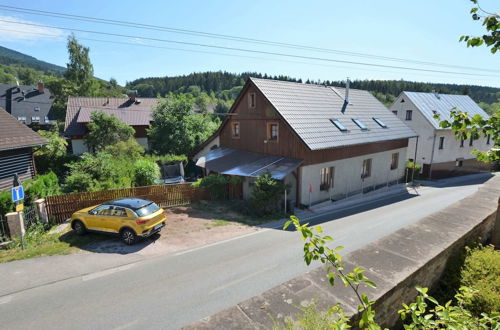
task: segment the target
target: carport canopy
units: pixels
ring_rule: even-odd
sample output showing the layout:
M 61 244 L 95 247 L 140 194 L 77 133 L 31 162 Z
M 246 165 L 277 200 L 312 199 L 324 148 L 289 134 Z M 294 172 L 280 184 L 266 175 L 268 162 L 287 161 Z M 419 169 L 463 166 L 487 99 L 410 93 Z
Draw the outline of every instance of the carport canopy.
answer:
M 222 147 L 210 151 L 197 161 L 196 165 L 217 173 L 231 175 L 250 177 L 256 177 L 269 172 L 274 179 L 281 180 L 285 178 L 290 173 L 300 166 L 303 160 L 270 155 L 266 154 L 245 151 Z

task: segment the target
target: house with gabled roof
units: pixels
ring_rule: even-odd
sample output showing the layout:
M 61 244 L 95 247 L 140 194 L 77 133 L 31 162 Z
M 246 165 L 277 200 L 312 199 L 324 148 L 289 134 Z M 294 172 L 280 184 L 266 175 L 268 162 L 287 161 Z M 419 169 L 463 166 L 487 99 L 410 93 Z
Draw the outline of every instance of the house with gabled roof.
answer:
M 14 179 L 14 175 L 17 174 L 21 182 L 28 179 L 32 179 L 36 175 L 36 170 L 32 152 L 33 147 L 40 146 L 48 143 L 46 139 L 22 123 L 16 118 L 0 107 L 0 191 L 9 189 L 13 187 Z
M 24 124 L 31 127 L 41 127 L 41 128 L 49 126 L 54 122 L 52 117 L 51 110 L 54 99 L 49 89 L 45 87 L 44 83 L 40 81 L 37 86 L 13 84 L 0 84 L 0 107 L 1 107 L 19 121 Z
M 439 121 L 433 117 L 439 114 L 440 120 L 449 119 L 451 110 L 455 109 L 467 112 L 471 117 L 478 114 L 485 118 L 490 118 L 485 111 L 467 95 L 461 95 L 443 94 L 435 92 L 428 93 L 403 91 L 396 99 L 390 108 L 393 114 L 419 134 L 418 141 L 411 138 L 408 149 L 408 158 L 422 166 L 422 175 L 431 178 L 439 178 L 490 170 L 490 165 L 477 161 L 471 151 L 475 149 L 485 151 L 493 146 L 490 138 L 469 139 L 465 140 L 456 138 L 450 128 L 444 129 L 439 126 Z
M 369 92 L 361 90 L 253 78 L 249 78 L 218 131 L 197 149 L 192 158 L 198 166 L 203 167 L 206 171 L 245 177 L 244 196 L 249 197 L 255 177 L 268 172 L 276 179 L 283 180 L 292 187 L 289 197 L 296 205 L 310 205 L 372 190 L 404 178 L 408 139 L 418 135 L 394 115 Z
M 87 125 L 91 120 L 91 113 L 95 111 L 103 112 L 114 116 L 123 122 L 134 128 L 135 132 L 134 136 L 138 143 L 148 150 L 147 130 L 152 120 L 152 112 L 159 102 L 159 98 L 138 98 L 134 90 L 128 98 L 94 97 L 69 97 L 67 104 L 64 135 L 70 139 L 73 154 L 78 155 L 89 151 L 84 142 L 84 138 L 87 133 Z

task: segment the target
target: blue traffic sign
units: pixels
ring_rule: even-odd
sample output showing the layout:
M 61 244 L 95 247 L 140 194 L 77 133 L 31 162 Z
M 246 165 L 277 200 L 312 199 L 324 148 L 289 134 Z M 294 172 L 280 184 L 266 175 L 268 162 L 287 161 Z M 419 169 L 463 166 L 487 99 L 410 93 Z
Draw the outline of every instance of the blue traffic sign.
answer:
M 23 186 L 16 186 L 11 189 L 12 197 L 12 201 L 15 202 L 19 201 L 24 199 L 24 191 Z

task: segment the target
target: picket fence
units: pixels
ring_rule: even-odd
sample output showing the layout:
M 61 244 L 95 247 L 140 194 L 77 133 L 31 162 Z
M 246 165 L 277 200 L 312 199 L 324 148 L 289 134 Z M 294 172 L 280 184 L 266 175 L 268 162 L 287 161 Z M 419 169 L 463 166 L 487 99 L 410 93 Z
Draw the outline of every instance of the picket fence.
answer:
M 189 183 L 181 183 L 183 184 L 165 185 L 159 185 L 119 189 L 94 192 L 87 192 L 53 196 L 49 196 L 45 197 L 48 217 L 57 223 L 61 223 L 67 220 L 75 211 L 118 198 L 131 197 L 141 198 L 151 200 L 164 208 L 185 205 L 198 202 L 202 200 L 212 200 L 213 196 L 207 188 L 195 188 Z M 227 184 L 226 186 L 224 199 L 229 200 L 242 198 L 242 184 Z

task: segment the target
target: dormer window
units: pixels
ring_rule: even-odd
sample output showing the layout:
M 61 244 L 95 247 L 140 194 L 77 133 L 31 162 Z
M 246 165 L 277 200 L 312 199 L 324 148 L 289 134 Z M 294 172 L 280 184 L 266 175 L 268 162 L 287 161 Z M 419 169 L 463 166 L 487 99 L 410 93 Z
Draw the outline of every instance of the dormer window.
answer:
M 40 121 L 40 117 L 38 116 L 32 116 L 31 118 L 31 122 L 34 123 L 39 123 Z
M 387 128 L 387 126 L 383 121 L 378 118 L 373 117 L 372 119 L 381 127 L 383 128 Z
M 368 130 L 366 126 L 358 119 L 352 119 L 353 122 L 359 127 L 360 127 L 361 130 Z
M 40 111 L 40 107 L 36 106 L 38 107 L 34 107 L 34 111 L 36 112 L 39 112 Z
M 256 94 L 254 93 L 249 93 L 248 96 L 248 104 L 249 108 L 253 109 L 256 108 Z
M 335 119 L 330 119 L 331 123 L 335 125 L 340 131 L 345 132 L 348 130 L 345 127 L 339 120 Z

